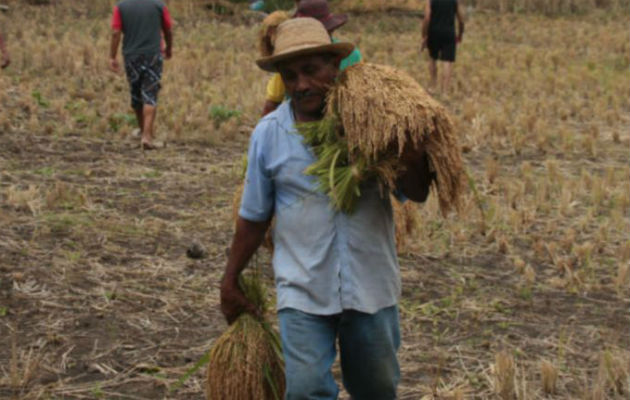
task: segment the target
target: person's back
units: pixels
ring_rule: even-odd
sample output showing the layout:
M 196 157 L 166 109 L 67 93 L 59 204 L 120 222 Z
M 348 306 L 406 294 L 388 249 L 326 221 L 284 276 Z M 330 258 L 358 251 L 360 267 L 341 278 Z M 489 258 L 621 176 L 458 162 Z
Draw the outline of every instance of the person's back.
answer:
M 163 15 L 164 3 L 160 0 L 123 0 L 118 5 L 122 23 L 123 41 L 123 53 L 125 56 L 130 55 L 151 55 L 160 53 L 161 33 L 163 22 Z
M 111 24 L 112 30 L 112 35 L 110 47 L 110 69 L 115 72 L 119 71 L 120 67 L 116 57 L 122 36 L 125 72 L 130 86 L 131 106 L 135 112 L 141 138 L 141 148 L 149 150 L 157 147 L 152 143 L 158 95 L 161 88 L 161 81 L 163 62 L 161 43 L 163 33 L 165 45 L 163 54 L 166 59 L 170 59 L 172 55 L 172 22 L 168 9 L 162 0 L 122 0 L 114 7 Z
M 455 19 L 457 11 L 457 0 L 431 0 L 431 17 L 429 27 L 429 35 L 437 35 L 455 39 Z

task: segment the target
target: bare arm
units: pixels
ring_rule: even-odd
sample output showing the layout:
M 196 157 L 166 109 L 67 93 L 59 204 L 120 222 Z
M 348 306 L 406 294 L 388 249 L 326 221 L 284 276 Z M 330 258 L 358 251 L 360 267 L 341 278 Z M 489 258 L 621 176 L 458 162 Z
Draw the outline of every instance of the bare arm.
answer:
M 431 182 L 435 179 L 435 174 L 430 171 L 428 155 L 424 150 L 409 149 L 401 155 L 401 161 L 406 167 L 406 171 L 399 179 L 397 183 L 398 190 L 400 190 L 405 197 L 414 202 L 425 202 L 428 196 Z
M 170 59 L 172 57 L 172 53 L 173 37 L 172 29 L 166 29 L 162 32 L 164 32 L 164 37 L 166 45 L 165 51 L 165 55 L 166 59 Z
M 269 226 L 270 221 L 258 222 L 249 221 L 239 217 L 237 222 L 236 231 L 231 246 L 227 264 L 221 284 L 221 310 L 229 324 L 233 323 L 242 312 L 248 312 L 258 316 L 259 311 L 244 295 L 238 284 L 240 274 L 245 268 L 248 262 L 261 243 Z
M 119 47 L 122 35 L 121 31 L 115 29 L 112 33 L 110 45 L 110 69 L 115 72 L 119 72 L 120 68 L 117 58 L 118 47 Z
M 459 4 L 460 3 L 456 3 L 456 8 L 457 12 L 456 14 L 458 23 L 458 27 L 457 40 L 459 43 L 463 39 L 464 29 L 465 24 L 464 17 L 462 10 L 462 9 Z
M 427 40 L 431 15 L 431 2 L 430 0 L 426 0 L 425 4 L 424 15 L 423 23 L 422 28 L 422 36 L 424 43 Z

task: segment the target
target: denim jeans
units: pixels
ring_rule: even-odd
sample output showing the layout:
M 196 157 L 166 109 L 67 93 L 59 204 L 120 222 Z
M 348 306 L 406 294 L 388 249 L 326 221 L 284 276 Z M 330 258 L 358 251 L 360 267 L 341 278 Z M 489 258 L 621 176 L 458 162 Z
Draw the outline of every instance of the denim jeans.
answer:
M 379 310 L 376 314 L 368 314 L 352 310 L 345 310 L 341 313 L 329 316 L 312 315 L 290 308 L 279 310 L 279 321 L 286 373 L 286 389 L 285 400 L 336 400 L 339 390 L 332 375 L 331 368 L 336 356 L 336 339 L 338 338 L 342 373 L 344 386 L 354 400 L 390 400 L 396 398 L 396 390 L 400 377 L 400 372 L 396 354 L 400 344 L 399 320 L 397 305 Z

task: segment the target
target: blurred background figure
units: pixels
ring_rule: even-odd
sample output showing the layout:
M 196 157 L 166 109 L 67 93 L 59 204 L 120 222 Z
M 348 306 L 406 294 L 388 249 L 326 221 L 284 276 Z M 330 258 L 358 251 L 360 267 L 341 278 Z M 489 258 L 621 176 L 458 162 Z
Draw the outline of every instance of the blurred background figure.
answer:
M 0 54 L 1 52 L 0 67 L 3 69 L 9 66 L 11 61 L 9 53 L 7 49 L 3 34 L 1 30 L 2 26 L 5 25 L 0 18 Z M 8 6 L 0 6 L 0 12 L 4 12 L 8 10 Z
M 1 59 L 0 65 L 2 69 L 7 68 L 10 64 L 10 56 L 5 44 L 4 38 L 1 32 L 0 33 L 0 50 L 2 58 Z
M 166 59 L 170 59 L 172 55 L 172 21 L 167 6 L 160 0 L 123 0 L 114 7 L 111 25 L 113 31 L 110 48 L 110 69 L 117 73 L 120 69 L 117 54 L 121 39 L 123 37 L 123 47 L 124 65 L 130 87 L 131 97 L 131 105 L 134 110 L 141 133 L 141 149 L 150 150 L 157 148 L 154 142 L 154 125 L 157 109 L 158 94 L 161 88 L 161 79 L 163 63 L 163 54 Z M 167 46 L 161 51 L 162 33 Z
M 317 19 L 323 24 L 331 37 L 333 44 L 339 41 L 331 35 L 332 33 L 347 22 L 348 16 L 344 14 L 333 14 L 330 12 L 327 0 L 302 0 L 296 2 L 297 8 L 292 18 L 308 17 Z M 275 73 L 270 79 L 266 88 L 266 96 L 262 114 L 263 116 L 275 110 L 281 104 L 285 97 L 285 87 L 279 74 Z M 351 54 L 341 61 L 340 68 L 341 71 L 352 65 L 356 64 L 362 61 L 362 55 L 356 46 Z
M 443 62 L 443 71 L 439 89 L 443 92 L 448 92 L 449 89 L 453 66 L 456 56 L 456 46 L 463 40 L 464 26 L 464 20 L 461 8 L 457 0 L 426 0 L 424 19 L 422 29 L 422 39 L 421 52 L 427 47 L 429 51 L 429 69 L 431 80 L 431 84 L 434 88 L 437 87 L 438 76 L 437 63 L 438 60 Z M 455 22 L 455 18 L 457 18 L 458 25 L 456 33 Z

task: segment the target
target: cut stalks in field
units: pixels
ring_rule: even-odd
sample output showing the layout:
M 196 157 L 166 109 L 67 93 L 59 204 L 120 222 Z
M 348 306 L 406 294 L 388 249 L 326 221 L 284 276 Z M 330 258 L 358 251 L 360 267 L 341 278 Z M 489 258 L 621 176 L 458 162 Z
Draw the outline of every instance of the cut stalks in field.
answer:
M 281 400 L 284 395 L 284 368 L 279 337 L 267 321 L 257 319 L 251 315 L 245 313 L 238 318 L 215 342 L 209 354 L 209 364 L 207 372 L 206 391 L 207 400 L 227 399 L 234 400 Z M 260 308 L 263 314 L 267 306 L 265 289 L 258 274 L 255 272 L 241 280 L 241 286 L 247 298 Z

